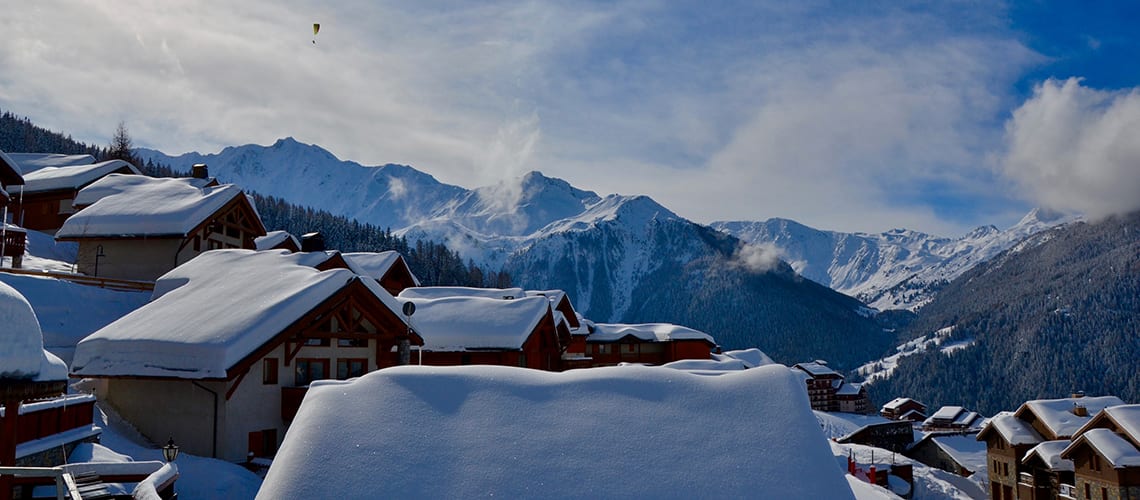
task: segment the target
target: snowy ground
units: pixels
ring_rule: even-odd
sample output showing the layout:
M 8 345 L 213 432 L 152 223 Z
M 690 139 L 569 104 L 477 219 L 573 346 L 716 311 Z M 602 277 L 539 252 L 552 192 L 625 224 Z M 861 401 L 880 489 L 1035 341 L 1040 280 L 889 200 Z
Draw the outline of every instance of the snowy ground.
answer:
M 241 466 L 224 461 L 181 453 L 176 460 L 180 475 L 175 487 L 180 499 L 186 500 L 199 499 L 253 499 L 261 485 L 261 478 Z M 149 460 L 163 460 L 161 449 L 150 443 L 135 430 L 130 424 L 120 418 L 111 410 L 102 408 L 96 403 L 95 424 L 104 429 L 101 439 L 102 446 L 136 461 Z

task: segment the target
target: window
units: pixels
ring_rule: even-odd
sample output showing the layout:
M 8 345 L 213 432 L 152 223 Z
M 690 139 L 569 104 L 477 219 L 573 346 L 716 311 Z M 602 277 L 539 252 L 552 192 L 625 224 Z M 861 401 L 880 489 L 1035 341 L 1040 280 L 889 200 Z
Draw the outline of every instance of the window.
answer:
M 265 358 L 263 361 L 263 384 L 278 384 L 278 358 Z
M 251 456 L 262 457 L 271 457 L 276 453 L 277 445 L 277 429 L 266 429 L 248 433 L 248 451 Z
M 194 251 L 201 251 L 201 238 L 199 235 L 195 235 L 193 239 L 193 244 L 192 246 Z
M 297 359 L 295 365 L 295 386 L 307 386 L 313 381 L 329 378 L 329 361 L 326 359 Z
M 329 338 L 306 338 L 304 346 L 319 346 L 326 347 L 330 345 Z
M 1093 470 L 1097 471 L 1101 471 L 1101 466 L 1099 458 L 1099 456 L 1094 453 L 1091 458 Z
M 1101 490 L 1101 496 L 1102 500 L 1108 500 L 1108 492 L 1106 487 L 1102 487 Z
M 366 372 L 367 360 L 363 359 L 351 358 L 353 359 L 337 359 L 337 379 L 341 380 L 345 380 L 349 378 L 358 377 L 362 375 Z
M 340 347 L 368 347 L 368 339 L 363 339 L 357 338 L 349 339 L 339 338 L 337 341 L 337 345 Z
M 1085 494 L 1085 498 L 1091 500 L 1091 493 L 1090 484 L 1086 482 L 1084 485 Z
M 1009 476 L 1008 463 L 1003 461 L 1002 466 L 1003 472 L 1003 476 Z

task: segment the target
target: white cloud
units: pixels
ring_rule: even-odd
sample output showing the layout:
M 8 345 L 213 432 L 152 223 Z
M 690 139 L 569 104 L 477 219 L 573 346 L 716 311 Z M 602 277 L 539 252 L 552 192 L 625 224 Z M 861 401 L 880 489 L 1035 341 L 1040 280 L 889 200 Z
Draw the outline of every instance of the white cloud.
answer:
M 1003 172 L 1019 184 L 1033 202 L 1053 209 L 1082 212 L 1092 217 L 1096 217 L 1140 209 L 1140 113 L 1140 88 L 1121 91 L 1101 91 L 1084 86 L 1077 78 L 1062 81 L 1050 79 L 1037 87 L 1032 97 L 1014 112 L 1006 127 L 1009 149 L 1002 163 Z
M 730 265 L 738 266 L 743 268 L 752 273 L 763 273 L 769 271 L 781 262 L 781 252 L 774 244 L 746 244 L 741 246 L 730 262 Z
M 835 229 L 878 230 L 901 226 L 952 233 L 968 222 L 949 219 L 921 198 L 930 185 L 944 185 L 964 196 L 992 196 L 993 186 L 977 180 L 986 151 L 995 147 L 1000 111 L 1010 106 L 1006 88 L 1035 56 L 994 23 L 1003 12 L 972 4 L 939 5 L 954 16 L 866 5 L 848 11 L 813 2 L 686 5 L 652 0 L 614 4 L 559 2 L 410 3 L 204 2 L 170 5 L 120 0 L 88 3 L 22 2 L 0 18 L 0 107 L 92 143 L 106 143 L 119 120 L 125 120 L 137 144 L 175 154 L 192 150 L 211 153 L 229 145 L 272 142 L 288 135 L 365 164 L 404 163 L 464 186 L 490 185 L 536 168 L 594 191 L 649 194 L 681 215 L 700 221 L 780 216 Z M 314 45 L 311 23 L 323 24 Z

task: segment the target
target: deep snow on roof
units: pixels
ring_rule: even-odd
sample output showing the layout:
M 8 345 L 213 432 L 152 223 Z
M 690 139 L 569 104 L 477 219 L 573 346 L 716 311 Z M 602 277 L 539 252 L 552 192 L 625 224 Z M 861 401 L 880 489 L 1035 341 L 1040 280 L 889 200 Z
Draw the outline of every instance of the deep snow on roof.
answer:
M 887 403 L 883 405 L 882 409 L 889 410 L 895 410 L 900 408 L 900 407 L 908 402 L 913 402 L 917 404 L 922 404 L 911 398 L 903 397 L 898 397 Z
M 399 252 L 393 251 L 385 251 L 383 252 L 353 252 L 343 254 L 345 258 L 351 261 L 368 276 L 378 280 L 384 277 L 397 261 L 397 259 L 403 260 Z M 418 285 L 419 281 L 408 268 L 409 274 L 412 274 L 413 281 Z
M 5 184 L 9 182 L 19 180 L 22 176 L 22 170 L 20 164 L 16 161 L 8 154 L 1 150 L 0 151 L 0 184 Z
M 15 289 L 0 281 L 0 324 L 3 328 L 0 332 L 0 380 L 7 379 L 45 381 L 67 380 L 67 367 L 59 358 L 44 350 L 42 336 L 37 318 L 29 302 Z
M 706 372 L 711 373 L 749 369 L 770 364 L 776 364 L 766 354 L 756 348 L 728 351 L 722 354 L 711 353 L 712 359 L 685 359 L 671 362 L 660 366 L 676 369 L 697 372 Z
M 322 272 L 300 263 L 303 254 L 292 254 L 286 251 L 216 250 L 207 252 L 160 277 L 155 286 L 153 301 L 96 332 L 78 343 L 71 370 L 79 376 L 144 376 L 198 379 L 205 378 L 224 378 L 227 370 L 319 304 L 354 280 L 359 280 L 396 314 L 399 305 L 372 280 L 359 277 L 349 270 L 337 269 Z
M 402 299 L 434 299 L 450 297 L 478 297 L 502 300 L 506 298 L 515 299 L 526 297 L 525 292 L 520 288 L 483 288 L 452 286 L 430 286 L 409 288 L 401 291 L 398 297 Z
M 456 296 L 433 299 L 407 299 L 401 294 L 402 300 L 414 302 L 416 310 L 411 319 L 412 328 L 424 339 L 423 349 L 429 351 L 455 351 L 467 349 L 520 349 L 550 309 L 549 302 L 542 297 L 527 297 L 511 300 L 492 299 L 482 297 Z
M 831 369 L 827 366 L 818 362 L 809 362 L 805 363 L 800 363 L 795 365 L 796 368 L 799 368 L 813 377 L 836 375 L 837 376 L 841 376 L 840 374 Z
M 86 154 L 77 154 L 73 155 L 61 154 L 25 153 L 8 153 L 8 157 L 13 160 L 25 174 L 33 172 L 46 167 L 58 167 L 76 165 L 87 165 L 95 163 L 94 157 Z
M 973 435 L 962 435 L 944 435 L 931 437 L 935 445 L 961 465 L 974 472 L 978 472 L 986 469 L 987 459 L 987 450 L 986 443 L 977 441 Z
M 209 217 L 242 193 L 240 189 L 233 185 L 202 187 L 202 179 L 182 178 L 154 178 L 138 175 L 110 174 L 82 189 L 73 201 L 76 206 L 87 206 L 69 218 L 56 235 L 60 239 L 106 236 L 184 236 Z
M 1140 467 L 1140 451 L 1131 443 L 1118 434 L 1108 429 L 1099 428 L 1090 430 L 1081 435 L 1063 452 L 1063 456 L 1071 456 L 1071 452 L 1077 448 L 1081 443 L 1087 443 L 1106 459 L 1115 468 Z
M 1027 451 L 1025 456 L 1020 460 L 1027 463 L 1031 457 L 1036 456 L 1040 458 L 1052 471 L 1067 471 L 1072 472 L 1075 468 L 1072 460 L 1060 458 L 1061 452 L 1072 443 L 1068 439 L 1062 440 L 1046 441 L 1041 443 Z
M 709 378 L 660 367 L 630 366 L 576 370 L 560 373 L 496 366 L 435 367 L 409 366 L 383 369 L 349 381 L 319 381 L 311 387 L 260 490 L 259 498 L 359 498 L 363 483 L 379 485 L 386 496 L 409 498 L 465 498 L 473 496 L 567 498 L 674 498 L 691 497 L 852 498 L 852 494 L 809 407 L 802 384 L 786 367 L 774 365 Z
M 60 190 L 77 189 L 117 170 L 127 168 L 135 175 L 142 174 L 136 167 L 122 160 L 111 160 L 94 164 L 53 167 L 46 167 L 24 175 L 25 182 L 23 193 L 36 193 Z
M 953 421 L 958 415 L 964 411 L 964 408 L 960 406 L 943 406 L 930 417 L 929 421 L 939 420 L 948 421 Z
M 267 250 L 272 249 L 279 244 L 287 240 L 292 240 L 296 247 L 300 249 L 301 245 L 296 237 L 286 231 L 279 230 L 269 231 L 266 235 L 255 238 L 255 248 L 258 250 Z
M 861 392 L 862 388 L 862 383 L 843 383 L 836 392 L 836 395 L 853 396 L 857 395 Z
M 1092 426 L 1100 427 L 1094 424 L 1093 419 L 1102 422 L 1104 418 L 1109 417 L 1115 422 L 1122 432 L 1132 437 L 1133 440 L 1140 441 L 1140 404 L 1126 404 L 1106 408 L 1100 413 L 1082 427 L 1082 431 Z
M 704 340 L 715 345 L 714 337 L 694 329 L 678 325 L 663 323 L 629 324 L 616 324 L 596 323 L 594 332 L 586 340 L 590 342 L 615 342 L 627 336 L 632 336 L 641 340 L 652 342 L 666 342 L 680 340 Z
M 1109 406 L 1123 405 L 1124 403 L 1120 398 L 1113 396 L 1067 398 L 1029 401 L 1023 404 L 1022 408 L 1030 411 L 1049 429 L 1059 438 L 1067 438 L 1071 436 L 1094 415 Z M 1087 408 L 1087 416 L 1079 416 L 1073 413 L 1074 406 L 1078 404 Z M 1023 409 L 1019 409 L 1017 414 L 1022 414 Z
M 979 438 L 991 428 L 998 432 L 1004 440 L 1012 445 L 1037 444 L 1043 441 L 1043 437 L 1026 422 L 1014 416 L 1014 413 L 1006 411 L 999 413 L 990 419 L 979 434 Z

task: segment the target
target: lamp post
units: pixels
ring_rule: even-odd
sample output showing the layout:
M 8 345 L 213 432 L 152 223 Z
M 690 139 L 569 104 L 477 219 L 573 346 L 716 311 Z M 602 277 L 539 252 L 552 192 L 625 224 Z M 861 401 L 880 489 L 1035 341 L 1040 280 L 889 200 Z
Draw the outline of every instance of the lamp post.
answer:
M 174 461 L 177 457 L 179 453 L 179 446 L 175 445 L 173 440 L 171 436 L 166 445 L 162 447 L 162 451 L 164 459 L 169 463 Z

